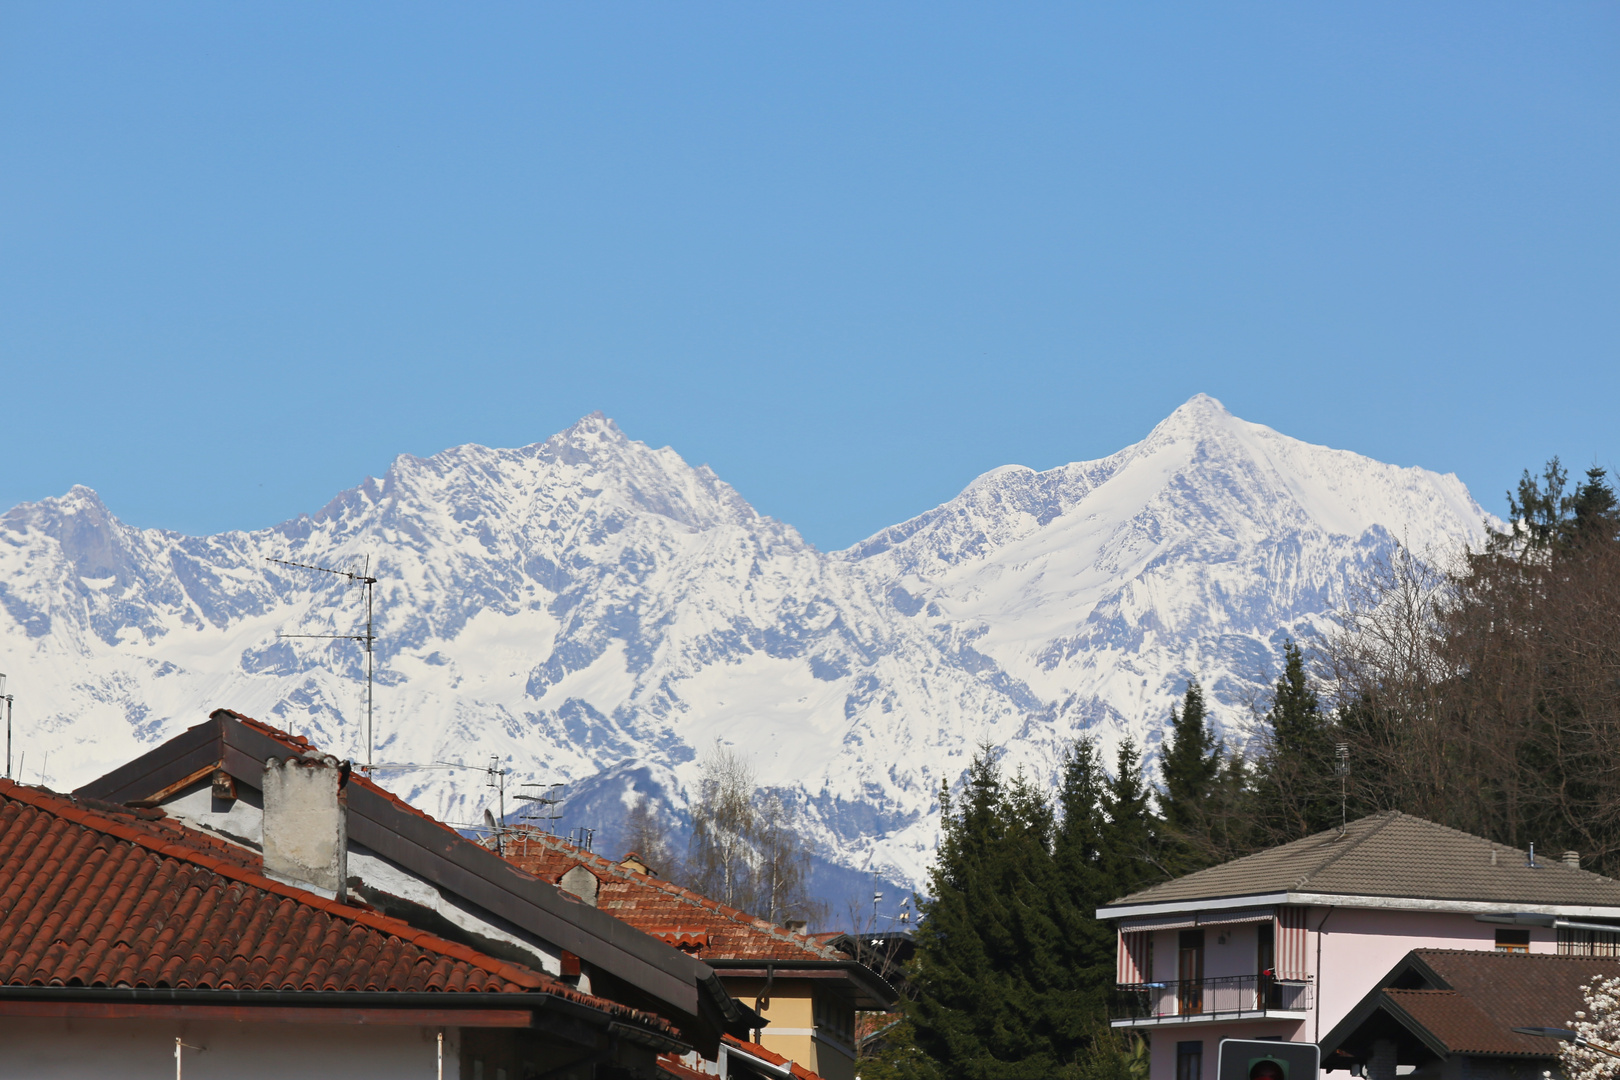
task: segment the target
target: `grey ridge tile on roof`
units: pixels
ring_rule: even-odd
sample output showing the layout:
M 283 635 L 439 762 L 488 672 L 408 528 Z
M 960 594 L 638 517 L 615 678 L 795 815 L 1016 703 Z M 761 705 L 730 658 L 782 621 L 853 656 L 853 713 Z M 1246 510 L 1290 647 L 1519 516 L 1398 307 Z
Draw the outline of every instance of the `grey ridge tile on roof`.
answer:
M 1169 905 L 1193 910 L 1203 901 L 1288 894 L 1409 899 L 1419 901 L 1521 905 L 1527 908 L 1554 907 L 1615 908 L 1620 915 L 1620 882 L 1559 863 L 1556 852 L 1539 852 L 1533 868 L 1525 852 L 1393 810 L 1350 822 L 1342 834 L 1338 828 L 1159 884 L 1114 901 L 1097 914 L 1105 918 L 1147 905 Z

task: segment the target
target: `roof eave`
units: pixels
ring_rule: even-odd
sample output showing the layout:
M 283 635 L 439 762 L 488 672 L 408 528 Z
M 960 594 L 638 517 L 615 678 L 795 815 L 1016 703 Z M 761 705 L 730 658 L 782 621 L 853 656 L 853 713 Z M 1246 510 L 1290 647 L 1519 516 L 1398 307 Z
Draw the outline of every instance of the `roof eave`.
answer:
M 882 976 L 865 965 L 856 960 L 812 960 L 726 959 L 712 958 L 707 962 L 720 974 L 735 974 L 740 971 L 774 971 L 778 977 L 792 977 L 793 971 L 840 972 L 852 982 L 867 1002 L 882 1010 L 890 1009 L 899 999 L 899 994 Z
M 1095 910 L 1096 919 L 1107 920 L 1223 910 L 1257 906 L 1280 905 L 1348 908 L 1466 914 L 1500 914 L 1522 912 L 1560 916 L 1620 918 L 1620 906 L 1533 903 L 1509 900 L 1482 901 L 1412 897 L 1400 897 L 1287 891 L 1242 895 L 1128 904 L 1118 902 Z
M 295 990 L 253 990 L 186 988 L 0 985 L 0 1000 L 45 1002 L 56 1001 L 166 1005 L 229 1005 L 268 1008 L 291 1006 L 314 1009 L 376 1008 L 406 1010 L 429 1008 L 445 1012 L 479 1012 L 492 1009 L 523 1009 L 555 1013 L 602 1028 L 613 1028 L 632 1039 L 660 1049 L 685 1051 L 691 1048 L 670 1034 L 581 1002 L 545 992 L 494 992 Z

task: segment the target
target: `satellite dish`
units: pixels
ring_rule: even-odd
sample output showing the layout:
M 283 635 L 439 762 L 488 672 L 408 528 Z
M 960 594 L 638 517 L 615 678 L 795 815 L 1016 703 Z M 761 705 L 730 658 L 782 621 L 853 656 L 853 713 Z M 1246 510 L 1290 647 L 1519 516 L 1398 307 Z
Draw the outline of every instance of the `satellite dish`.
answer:
M 497 825 L 491 812 L 486 808 L 483 813 L 484 822 L 485 826 L 493 832 L 497 829 Z

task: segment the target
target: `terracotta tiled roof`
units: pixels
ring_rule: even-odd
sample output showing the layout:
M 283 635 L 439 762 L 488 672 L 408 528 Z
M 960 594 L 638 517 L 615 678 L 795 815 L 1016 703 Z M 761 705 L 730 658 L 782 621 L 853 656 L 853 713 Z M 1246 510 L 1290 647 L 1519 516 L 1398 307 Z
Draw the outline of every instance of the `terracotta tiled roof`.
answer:
M 1548 1056 L 1552 1046 L 1543 1039 L 1512 1032 L 1509 1028 L 1497 1024 L 1472 1001 L 1452 991 L 1386 989 L 1384 993 L 1386 999 L 1399 1007 L 1454 1053 L 1502 1055 Z
M 657 936 L 705 961 L 743 960 L 802 961 L 846 961 L 848 957 L 806 935 L 798 934 L 664 880 L 632 870 L 548 834 L 524 831 L 505 840 L 506 859 L 546 881 L 555 883 L 574 866 L 583 866 L 599 880 L 597 907 L 617 917 L 645 933 Z
M 1620 976 L 1620 959 L 1597 957 L 1467 950 L 1413 950 L 1323 1042 L 1324 1051 L 1365 1043 L 1368 1020 L 1381 1012 L 1450 1054 L 1551 1058 L 1557 1045 L 1542 1038 L 1515 1033 L 1513 1027 L 1569 1027 L 1583 1004 L 1582 987 L 1594 980 Z
M 729 1045 L 777 1066 L 789 1065 L 789 1059 L 758 1044 L 742 1040 L 730 1035 L 725 1035 L 724 1042 Z M 820 1075 L 805 1068 L 797 1062 L 792 1062 L 791 1075 L 802 1080 L 821 1080 Z
M 367 909 L 330 900 L 264 876 L 258 855 L 163 817 L 161 811 L 129 811 L 0 780 L 0 985 L 319 991 L 538 992 L 568 999 L 662 1031 L 669 1029 L 660 1019 L 574 990 L 550 976 L 484 954 Z
M 1596 978 L 1611 978 L 1620 974 L 1620 961 L 1610 958 L 1468 950 L 1415 950 L 1413 954 L 1443 981 L 1446 993 L 1469 1003 L 1490 1021 L 1490 1030 L 1460 1024 L 1461 1016 L 1438 1004 L 1423 1005 L 1414 1000 L 1411 1004 L 1440 1027 L 1430 1029 L 1455 1051 L 1483 1053 L 1522 1053 L 1548 1057 L 1548 1040 L 1516 1034 L 1507 1029 L 1516 1026 L 1569 1027 L 1577 1010 L 1583 1008 L 1581 987 Z M 1390 989 L 1385 993 L 1400 996 L 1404 1008 L 1408 991 Z
M 1351 822 L 1343 834 L 1335 829 L 1147 888 L 1115 901 L 1110 906 L 1182 902 L 1287 892 L 1549 905 L 1620 906 L 1620 883 L 1593 873 L 1569 867 L 1543 853 L 1532 868 L 1525 852 L 1393 810 Z
M 711 1080 L 715 1074 L 705 1073 L 691 1067 L 679 1056 L 669 1053 L 659 1054 L 657 1061 L 658 1068 L 661 1072 L 678 1080 Z

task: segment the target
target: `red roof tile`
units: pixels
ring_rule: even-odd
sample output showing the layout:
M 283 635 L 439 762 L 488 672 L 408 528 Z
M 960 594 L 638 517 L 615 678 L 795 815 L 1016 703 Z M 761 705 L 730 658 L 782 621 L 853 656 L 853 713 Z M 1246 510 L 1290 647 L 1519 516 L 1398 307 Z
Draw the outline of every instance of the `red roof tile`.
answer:
M 689 1066 L 681 1057 L 670 1053 L 659 1054 L 657 1064 L 660 1071 L 679 1080 L 710 1080 L 715 1074 L 702 1072 Z
M 1549 1056 L 1554 1046 L 1544 1039 L 1512 1032 L 1509 1028 L 1496 1023 L 1472 1001 L 1456 992 L 1447 990 L 1390 988 L 1383 991 L 1385 998 L 1402 1009 L 1453 1053 L 1503 1055 Z
M 661 1072 L 678 1080 L 710 1080 L 719 1075 L 714 1062 L 702 1063 L 703 1068 L 694 1068 L 682 1057 L 667 1053 L 659 1056 L 657 1063 Z M 779 1067 L 789 1065 L 789 1059 L 758 1044 L 742 1040 L 734 1036 L 726 1035 L 723 1040 L 727 1046 Z M 791 1064 L 790 1075 L 798 1080 L 822 1080 L 820 1075 L 795 1062 Z M 752 1073 L 755 1069 L 750 1067 L 745 1071 Z
M 525 830 L 504 840 L 505 857 L 523 870 L 554 884 L 571 868 L 582 865 L 600 881 L 596 906 L 644 932 L 656 936 L 704 960 L 844 961 L 849 958 L 809 936 L 787 930 L 662 879 L 637 872 L 547 834 Z
M 789 1064 L 789 1059 L 758 1044 L 742 1040 L 727 1034 L 723 1041 L 728 1045 L 742 1050 L 747 1053 L 760 1058 L 772 1064 L 780 1066 Z M 819 1075 L 794 1062 L 791 1068 L 791 1075 L 802 1080 L 821 1080 Z
M 538 992 L 566 998 L 663 1031 L 669 1027 L 657 1017 L 576 991 L 548 975 L 494 958 L 367 909 L 334 901 L 263 876 L 259 855 L 163 817 L 160 811 L 131 811 L 0 780 L 0 985 L 328 991 Z
M 1413 951 L 1447 986 L 1419 990 L 1385 989 L 1384 994 L 1441 1040 L 1452 1052 L 1549 1056 L 1548 1040 L 1511 1032 L 1514 1026 L 1570 1026 L 1577 1010 L 1584 1007 L 1581 988 L 1595 979 L 1612 978 L 1620 969 L 1614 958 L 1469 950 L 1424 950 Z

